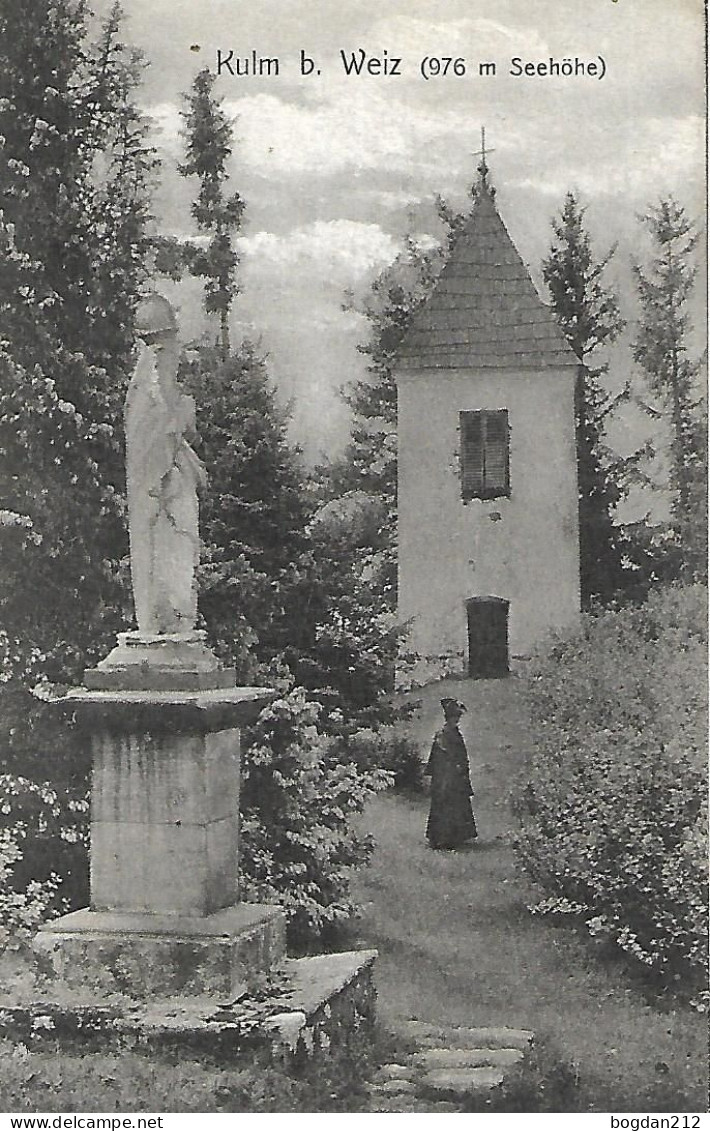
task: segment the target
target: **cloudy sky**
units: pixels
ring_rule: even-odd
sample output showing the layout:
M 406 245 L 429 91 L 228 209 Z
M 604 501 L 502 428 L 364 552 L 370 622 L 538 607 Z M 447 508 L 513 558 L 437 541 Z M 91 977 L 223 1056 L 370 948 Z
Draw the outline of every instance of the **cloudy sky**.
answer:
M 500 213 L 539 286 L 539 263 L 550 243 L 550 219 L 571 187 L 588 203 L 588 222 L 599 251 L 619 240 L 613 271 L 626 294 L 631 260 L 643 251 L 636 216 L 661 195 L 672 193 L 698 218 L 704 211 L 704 39 L 703 0 L 386 0 L 123 0 L 128 38 L 144 51 L 148 65 L 142 96 L 165 167 L 156 210 L 165 231 L 188 234 L 190 190 L 173 172 L 180 155 L 180 99 L 200 66 L 215 69 L 218 49 L 251 63 L 252 56 L 279 58 L 279 75 L 221 75 L 214 88 L 235 120 L 234 184 L 248 204 L 240 241 L 242 294 L 235 310 L 235 332 L 261 341 L 284 399 L 293 400 L 293 430 L 311 459 L 343 442 L 348 422 L 337 388 L 362 373 L 363 361 L 356 348 L 368 329 L 360 315 L 342 312 L 344 292 L 364 293 L 377 272 L 394 258 L 407 231 L 428 237 L 438 232 L 432 198 L 440 192 L 456 207 L 465 207 L 484 125 Z M 605 77 L 513 77 L 510 61 L 597 60 L 603 57 Z M 400 74 L 346 76 L 340 56 L 362 49 L 371 57 L 401 58 Z M 463 58 L 465 74 L 423 78 L 419 66 L 425 57 Z M 199 331 L 198 294 L 187 287 L 178 294 L 185 337 Z M 300 77 L 300 50 L 314 59 L 321 73 Z M 478 73 L 481 62 L 496 62 L 496 75 Z

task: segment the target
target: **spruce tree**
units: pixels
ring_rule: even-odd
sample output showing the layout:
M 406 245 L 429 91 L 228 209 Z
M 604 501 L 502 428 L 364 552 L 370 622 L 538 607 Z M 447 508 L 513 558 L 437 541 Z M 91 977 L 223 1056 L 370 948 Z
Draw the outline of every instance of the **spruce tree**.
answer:
M 698 238 L 684 208 L 670 197 L 662 200 L 642 218 L 653 240 L 653 257 L 645 269 L 637 265 L 634 269 L 641 308 L 641 317 L 634 348 L 634 357 L 644 372 L 652 395 L 669 426 L 668 450 L 670 469 L 669 484 L 673 493 L 673 516 L 674 538 L 686 573 L 707 576 L 706 548 L 707 544 L 707 411 L 699 381 L 700 364 L 689 356 L 687 339 L 690 326 L 688 307 L 697 273 L 693 257 Z
M 241 225 L 245 205 L 239 193 L 230 190 L 228 164 L 232 151 L 232 127 L 212 93 L 214 76 L 207 70 L 199 71 L 187 96 L 184 114 L 186 158 L 178 167 L 183 176 L 197 178 L 199 189 L 190 209 L 198 230 L 208 239 L 205 246 L 189 241 L 180 245 L 164 239 L 158 260 L 167 273 L 177 275 L 181 264 L 203 281 L 203 307 L 207 316 L 218 314 L 220 331 L 217 344 L 204 340 L 193 349 L 184 366 L 183 379 L 196 395 L 198 448 L 207 470 L 209 485 L 201 506 L 201 535 L 203 543 L 199 606 L 214 645 L 224 660 L 236 666 L 240 680 L 255 679 L 260 665 L 287 649 L 302 613 L 292 595 L 300 580 L 306 543 L 307 506 L 298 449 L 288 441 L 288 415 L 280 406 L 264 360 L 248 341 L 232 346 L 229 328 L 230 313 L 239 291 L 238 260 L 233 240 Z
M 230 351 L 229 314 L 238 291 L 237 274 L 238 258 L 234 245 L 234 238 L 240 227 L 245 204 L 238 192 L 225 192 L 229 174 L 227 165 L 232 153 L 232 126 L 212 93 L 215 77 L 207 68 L 196 75 L 191 91 L 186 96 L 186 105 L 183 115 L 185 126 L 186 156 L 178 169 L 184 177 L 198 177 L 199 189 L 190 209 L 198 229 L 209 240 L 205 247 L 186 246 L 185 251 L 189 269 L 194 276 L 203 279 L 205 311 L 219 316 L 221 355 L 226 359 Z
M 573 192 L 567 194 L 559 218 L 553 219 L 554 240 L 548 256 L 543 263 L 543 276 L 551 295 L 553 309 L 580 363 L 575 386 L 575 416 L 579 499 L 580 585 L 583 608 L 595 600 L 608 601 L 622 585 L 622 534 L 613 521 L 614 508 L 622 496 L 622 490 L 614 471 L 614 462 L 604 442 L 604 421 L 616 401 L 603 390 L 601 380 L 608 367 L 598 354 L 616 339 L 624 326 L 617 297 L 602 281 L 602 276 L 614 253 L 614 247 L 601 258 L 596 260 L 584 222 L 585 211 Z
M 300 564 L 306 548 L 307 505 L 298 449 L 288 441 L 286 412 L 280 407 L 264 361 L 248 342 L 224 359 L 220 347 L 201 347 L 183 366 L 183 381 L 195 394 L 197 405 L 197 449 L 208 471 L 208 489 L 202 500 L 200 522 L 203 545 L 199 606 L 214 644 L 223 659 L 236 667 L 241 680 L 254 679 L 257 662 L 267 663 L 288 647 L 293 632 L 292 619 L 301 615 L 290 594 L 300 578 Z

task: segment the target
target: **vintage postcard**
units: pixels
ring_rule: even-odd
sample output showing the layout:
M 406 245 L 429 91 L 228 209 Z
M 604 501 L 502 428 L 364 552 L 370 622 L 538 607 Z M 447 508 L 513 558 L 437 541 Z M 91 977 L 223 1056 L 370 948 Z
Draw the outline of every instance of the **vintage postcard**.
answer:
M 699 1128 L 707 1108 L 707 679 L 706 12 L 699 0 L 169 0 L 0 0 L 0 973 L 0 1111 L 57 1126 L 102 1127 L 95 1112 L 125 1113 L 123 1126 L 175 1128 L 187 1117 L 271 1113 L 575 1115 L 611 1128 Z

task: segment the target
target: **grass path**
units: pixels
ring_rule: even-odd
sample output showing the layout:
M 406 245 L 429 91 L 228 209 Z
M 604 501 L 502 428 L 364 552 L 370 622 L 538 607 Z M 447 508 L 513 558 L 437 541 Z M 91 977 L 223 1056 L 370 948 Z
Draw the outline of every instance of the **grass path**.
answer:
M 355 895 L 364 912 L 357 928 L 359 941 L 380 951 L 377 975 L 380 1017 L 392 1027 L 407 1017 L 473 1026 L 504 1025 L 528 1028 L 549 1039 L 579 1075 L 581 1087 L 596 1110 L 682 1110 L 706 1111 L 707 1039 L 705 1019 L 687 1009 L 663 1010 L 647 1004 L 620 968 L 609 964 L 591 942 L 578 937 L 569 927 L 531 915 L 526 906 L 536 898 L 517 869 L 509 835 L 514 825 L 507 796 L 524 759 L 527 727 L 518 683 L 510 681 L 447 681 L 420 691 L 421 708 L 410 725 L 424 756 L 441 718 L 439 698 L 448 693 L 466 702 L 468 709 L 461 726 L 470 754 L 479 843 L 455 853 L 431 852 L 423 838 L 429 800 L 387 794 L 374 799 L 363 819 L 379 844 L 371 866 L 358 875 Z

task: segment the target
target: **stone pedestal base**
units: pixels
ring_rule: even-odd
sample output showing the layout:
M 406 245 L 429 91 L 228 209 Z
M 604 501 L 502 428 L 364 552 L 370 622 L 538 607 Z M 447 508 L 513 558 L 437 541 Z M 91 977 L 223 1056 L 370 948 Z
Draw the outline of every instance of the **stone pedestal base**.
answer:
M 247 1062 L 255 1055 L 263 1067 L 265 1053 L 284 1067 L 300 1071 L 306 1060 L 339 1063 L 348 1074 L 371 1044 L 376 998 L 373 982 L 374 951 L 358 951 L 284 960 L 278 968 L 279 984 L 271 997 L 247 998 L 226 1009 L 224 998 L 207 995 L 175 995 L 139 1001 L 123 996 L 94 1000 L 86 986 L 54 996 L 53 987 L 40 984 L 30 988 L 24 978 L 21 993 L 0 986 L 0 1038 L 24 1043 L 32 1052 L 65 1050 L 79 1055 L 95 1052 L 120 1056 L 127 1048 L 138 1047 L 143 1052 L 204 1060 L 205 1056 L 225 1067 Z
M 264 973 L 284 959 L 286 917 L 280 908 L 264 905 L 238 904 L 207 916 L 167 915 L 80 910 L 45 925 L 33 940 L 39 972 L 65 989 L 104 994 L 118 993 L 139 999 L 177 994 L 210 995 L 224 1002 L 233 1001 L 256 975 Z
M 84 687 L 90 690 L 133 691 L 167 690 L 172 691 L 232 688 L 236 685 L 234 669 L 223 669 L 206 643 L 206 633 L 200 629 L 187 632 L 149 636 L 136 631 L 118 634 L 118 644 L 96 668 L 84 672 Z

